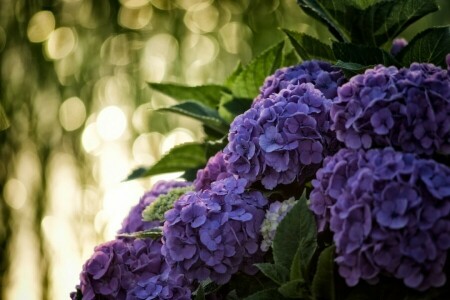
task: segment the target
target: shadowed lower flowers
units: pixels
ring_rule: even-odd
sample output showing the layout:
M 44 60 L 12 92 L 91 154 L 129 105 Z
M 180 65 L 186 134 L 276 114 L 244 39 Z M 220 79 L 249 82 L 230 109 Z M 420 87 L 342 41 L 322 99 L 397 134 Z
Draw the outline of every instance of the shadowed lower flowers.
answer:
M 339 272 L 349 286 L 354 286 L 362 279 L 375 284 L 381 274 L 387 274 L 403 280 L 406 286 L 420 290 L 442 286 L 446 280 L 443 268 L 450 245 L 450 168 L 427 159 L 419 159 L 415 155 L 395 151 L 391 148 L 366 151 L 360 150 L 343 149 L 331 157 L 325 159 L 323 168 L 317 172 L 317 179 L 312 181 L 314 188 L 310 196 L 310 208 L 317 216 L 321 230 L 328 226 L 333 233 L 337 252 L 336 261 L 339 267 Z

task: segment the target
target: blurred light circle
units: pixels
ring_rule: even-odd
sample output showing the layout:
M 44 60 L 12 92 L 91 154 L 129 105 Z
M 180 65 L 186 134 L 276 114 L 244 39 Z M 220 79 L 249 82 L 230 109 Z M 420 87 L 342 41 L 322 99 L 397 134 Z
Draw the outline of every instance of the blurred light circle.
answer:
M 46 52 L 49 58 L 57 60 L 57 59 L 61 59 L 65 57 L 71 53 L 74 49 L 76 44 L 76 39 L 74 31 L 68 27 L 60 27 L 52 32 L 47 42 L 46 48 Z
M 6 203 L 11 207 L 15 209 L 19 209 L 22 208 L 26 201 L 27 197 L 27 190 L 24 184 L 20 181 L 16 179 L 12 178 L 6 182 L 6 183 L 3 190 L 3 195 Z
M 47 40 L 48 38 L 55 28 L 55 18 L 52 12 L 48 11 L 40 11 L 33 15 L 28 24 L 27 33 L 28 39 L 32 42 L 38 43 Z
M 140 29 L 144 27 L 149 24 L 151 18 L 153 13 L 152 7 L 148 5 L 139 8 L 133 9 L 135 8 L 121 7 L 120 9 L 118 18 L 120 26 L 126 27 L 132 29 Z
M 160 157 L 160 146 L 162 141 L 164 140 L 164 136 L 162 134 L 155 132 L 150 132 L 152 133 L 147 133 L 139 135 L 136 139 L 133 144 L 133 148 L 132 148 L 134 160 L 139 164 L 146 165 L 150 165 L 154 163 L 156 159 Z
M 165 154 L 169 152 L 169 150 L 178 145 L 194 141 L 194 136 L 192 132 L 184 128 L 176 128 L 170 132 L 164 140 L 161 146 L 161 150 L 162 154 Z
M 246 41 L 251 35 L 251 29 L 243 23 L 237 22 L 230 22 L 222 27 L 219 31 L 219 35 L 221 39 L 223 46 L 228 53 L 236 54 L 240 52 L 242 44 L 246 43 Z
M 218 9 L 209 3 L 200 3 L 191 7 L 190 7 L 185 15 L 184 20 L 185 25 L 189 28 L 189 30 L 195 33 L 203 33 L 212 32 L 216 27 L 218 23 L 219 15 Z
M 182 44 L 182 50 L 184 62 L 189 64 L 196 63 L 199 65 L 204 65 L 213 61 L 216 59 L 219 52 L 219 46 L 217 41 L 214 37 L 210 37 L 205 35 L 192 34 L 185 38 Z
M 96 123 L 94 122 L 85 127 L 85 128 L 82 135 L 82 143 L 83 147 L 87 153 L 94 154 L 99 148 L 101 144 L 100 138 L 97 132 Z
M 127 120 L 125 115 L 123 111 L 119 107 L 115 106 L 109 106 L 102 109 L 98 115 L 96 124 L 98 133 L 102 139 L 108 141 L 112 141 L 120 138 L 125 131 L 127 126 Z
M 107 60 L 107 62 L 113 65 L 123 66 L 128 64 L 130 62 L 129 49 L 129 43 L 130 43 L 126 34 L 119 34 L 119 35 L 108 38 L 103 44 L 101 48 L 101 57 Z
M 60 107 L 59 112 L 59 119 L 62 126 L 66 131 L 72 131 L 77 129 L 82 126 L 86 118 L 86 111 L 85 106 L 81 99 L 77 97 L 71 97 L 63 102 Z
M 149 0 L 120 0 L 120 3 L 124 6 L 130 8 L 138 8 L 143 6 L 149 3 Z

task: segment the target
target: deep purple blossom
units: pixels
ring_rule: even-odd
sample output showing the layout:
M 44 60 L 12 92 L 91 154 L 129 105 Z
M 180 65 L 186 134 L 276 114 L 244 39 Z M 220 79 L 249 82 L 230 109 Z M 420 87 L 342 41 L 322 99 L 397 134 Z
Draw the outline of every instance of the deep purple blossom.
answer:
M 190 185 L 190 182 L 176 181 L 159 181 L 153 186 L 151 190 L 145 193 L 141 198 L 138 204 L 132 207 L 128 215 L 122 223 L 122 227 L 117 233 L 129 233 L 146 230 L 150 229 L 161 224 L 161 221 L 154 221 L 148 222 L 142 220 L 142 213 L 147 206 L 151 203 L 159 196 L 168 193 L 171 189 L 180 187 L 184 187 Z
M 334 99 L 337 95 L 337 87 L 341 85 L 345 80 L 342 72 L 337 68 L 326 62 L 311 60 L 313 61 L 305 61 L 297 66 L 285 67 L 278 70 L 272 75 L 266 78 L 265 81 L 260 89 L 260 93 L 255 100 L 253 105 L 257 103 L 261 99 L 269 97 L 272 93 L 278 93 L 283 89 L 287 88 L 291 84 L 298 85 L 302 83 L 311 83 L 324 94 L 327 99 Z
M 189 282 L 184 276 L 169 268 L 161 254 L 161 244 L 160 240 L 147 239 L 125 240 L 118 239 L 100 245 L 95 248 L 94 253 L 90 259 L 83 265 L 83 269 L 80 275 L 80 284 L 79 288 L 85 300 L 102 299 L 122 299 L 126 300 L 145 299 L 181 299 L 185 300 L 190 299 L 191 293 Z M 72 297 L 77 296 L 73 292 Z
M 402 38 L 397 38 L 393 40 L 392 45 L 390 51 L 391 54 L 395 56 L 400 53 L 402 49 L 408 45 L 408 43 L 406 39 Z
M 205 168 L 198 170 L 196 178 L 193 183 L 196 191 L 199 191 L 205 189 L 210 189 L 211 183 L 217 180 L 221 180 L 227 177 L 232 176 L 232 174 L 228 172 L 225 161 L 223 157 L 223 152 L 219 151 L 218 153 L 209 159 L 205 167 Z
M 323 167 L 317 173 L 317 178 L 312 183 L 314 188 L 310 195 L 310 209 L 316 214 L 320 230 L 324 230 L 328 225 L 334 235 L 339 272 L 349 286 L 354 286 L 362 279 L 372 283 L 377 282 L 380 274 L 387 274 L 403 280 L 406 286 L 423 291 L 429 288 L 442 286 L 446 280 L 443 268 L 450 245 L 450 168 L 428 159 L 419 159 L 415 154 L 398 152 L 389 147 L 384 149 L 362 150 L 342 149 L 333 156 L 325 159 Z
M 303 83 L 299 84 L 290 84 L 279 92 L 258 100 L 251 109 L 236 118 L 231 125 L 228 138 L 229 142 L 224 151 L 224 158 L 229 172 L 246 179 L 251 183 L 260 180 L 266 189 L 272 189 L 279 184 L 288 184 L 297 179 L 305 181 L 314 174 L 325 156 L 334 153 L 337 147 L 337 141 L 330 129 L 329 109 L 332 101 L 324 96 L 322 92 L 311 83 Z
M 355 76 L 347 83 L 338 89 L 338 100 L 333 103 L 331 109 L 332 127 L 336 132 L 337 139 L 344 142 L 346 146 L 353 149 L 391 146 L 399 150 L 430 156 L 435 153 L 450 154 L 450 92 L 450 77 L 449 72 L 431 64 L 422 64 L 414 63 L 408 68 L 385 67 L 380 65 L 368 70 L 364 74 Z
M 175 204 L 174 208 L 166 213 L 162 239 L 163 243 L 162 251 L 169 265 L 192 280 L 200 281 L 209 278 L 220 285 L 228 282 L 233 274 L 240 270 L 252 274 L 257 270 L 251 265 L 261 259 L 262 253 L 258 248 L 261 240 L 260 229 L 264 216 L 264 209 L 267 201 L 259 191 L 244 191 L 248 181 L 244 179 L 237 179 L 232 176 L 212 183 L 210 189 L 194 192 L 189 192 L 182 196 Z

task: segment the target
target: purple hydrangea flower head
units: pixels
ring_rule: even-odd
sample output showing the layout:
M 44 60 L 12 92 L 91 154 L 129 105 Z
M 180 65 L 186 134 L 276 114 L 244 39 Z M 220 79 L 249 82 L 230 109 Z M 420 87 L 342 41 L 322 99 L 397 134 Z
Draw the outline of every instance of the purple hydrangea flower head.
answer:
M 450 245 L 450 168 L 428 159 L 421 159 L 410 153 L 397 152 L 391 148 L 365 150 L 342 149 L 333 156 L 326 159 L 322 168 L 317 173 L 317 179 L 312 182 L 314 188 L 310 195 L 310 209 L 316 214 L 321 231 L 327 226 L 332 230 L 337 254 L 336 261 L 339 267 L 339 272 L 349 286 L 355 286 L 361 279 L 373 283 L 378 282 L 380 274 L 388 274 L 402 280 L 406 286 L 422 291 L 432 287 L 442 286 L 446 280 L 443 268 Z
M 278 93 L 283 89 L 287 88 L 291 84 L 298 85 L 302 83 L 311 83 L 324 94 L 327 99 L 334 99 L 337 95 L 337 87 L 343 83 L 345 79 L 342 72 L 337 68 L 326 62 L 313 60 L 309 61 L 305 61 L 298 65 L 282 68 L 278 70 L 272 75 L 266 78 L 265 81 L 260 89 L 260 93 L 254 101 L 253 106 L 262 99 L 269 97 L 271 94 Z
M 196 191 L 199 191 L 205 189 L 210 189 L 211 183 L 217 180 L 220 180 L 233 175 L 227 171 L 226 163 L 225 162 L 222 151 L 219 151 L 218 153 L 209 159 L 206 166 L 202 169 L 197 172 L 197 176 L 193 183 Z
M 177 273 L 169 268 L 161 254 L 161 244 L 160 240 L 145 239 L 125 240 L 118 239 L 100 245 L 96 247 L 92 256 L 84 265 L 80 277 L 80 290 L 85 300 L 101 299 L 125 299 L 129 300 L 134 299 L 190 299 L 191 292 L 189 283 L 185 277 Z
M 229 172 L 246 179 L 251 183 L 260 180 L 266 189 L 272 189 L 279 184 L 288 184 L 297 179 L 305 181 L 314 174 L 325 156 L 335 152 L 338 144 L 334 134 L 330 129 L 329 109 L 332 101 L 311 83 L 301 83 L 299 84 L 290 84 L 278 93 L 259 100 L 247 111 L 232 122 L 228 138 L 229 142 L 224 151 L 224 158 Z
M 400 150 L 430 156 L 435 153 L 450 154 L 450 92 L 450 76 L 449 72 L 431 64 L 422 64 L 414 63 L 408 68 L 385 67 L 380 65 L 350 79 L 350 81 L 338 89 L 338 100 L 333 102 L 330 113 L 333 123 L 332 127 L 336 132 L 337 139 L 344 142 L 346 146 L 353 149 L 391 146 Z
M 208 278 L 219 284 L 224 284 L 230 280 L 231 276 L 239 270 L 252 274 L 256 273 L 256 269 L 252 266 L 253 262 L 260 261 L 263 253 L 259 249 L 259 244 L 261 240 L 260 229 L 264 216 L 264 211 L 267 201 L 260 192 L 244 190 L 247 184 L 246 179 L 237 179 L 232 176 L 212 183 L 210 189 L 194 192 L 189 192 L 180 197 L 173 209 L 168 211 L 165 216 L 166 220 L 163 229 L 163 244 L 162 251 L 169 265 L 192 280 L 202 281 Z
M 138 204 L 132 207 L 128 215 L 122 223 L 122 227 L 117 233 L 130 233 L 147 230 L 157 226 L 161 225 L 161 221 L 157 221 L 147 222 L 142 220 L 142 213 L 147 206 L 154 201 L 157 197 L 161 195 L 166 194 L 172 189 L 180 187 L 185 187 L 191 185 L 191 182 L 175 181 L 159 181 L 154 185 L 152 189 L 144 194 L 141 198 Z
M 396 56 L 402 49 L 408 45 L 408 43 L 406 39 L 402 38 L 397 38 L 393 40 L 392 45 L 390 51 L 390 53 L 394 56 Z

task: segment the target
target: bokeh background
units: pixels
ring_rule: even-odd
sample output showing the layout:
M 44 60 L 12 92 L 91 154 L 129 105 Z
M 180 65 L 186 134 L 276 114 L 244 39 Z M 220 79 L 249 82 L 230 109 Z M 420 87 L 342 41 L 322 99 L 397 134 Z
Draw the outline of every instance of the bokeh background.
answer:
M 175 178 L 181 174 L 171 174 L 127 182 L 122 182 L 134 167 L 151 164 L 172 147 L 183 142 L 201 140 L 204 134 L 198 123 L 175 115 L 155 113 L 152 109 L 170 104 L 175 101 L 151 90 L 145 82 L 170 82 L 191 85 L 223 82 L 239 62 L 245 64 L 267 47 L 283 39 L 280 27 L 306 32 L 322 39 L 328 38 L 325 28 L 303 14 L 293 0 L 20 0 L 0 0 L 0 101 L 11 123 L 10 129 L 0 132 L 0 299 L 67 299 L 77 283 L 82 264 L 91 254 L 95 245 L 113 238 L 130 207 L 138 202 L 140 196 L 158 180 Z M 430 24 L 446 24 L 450 22 L 450 0 L 440 0 L 441 12 L 428 16 L 402 34 L 406 39 Z

